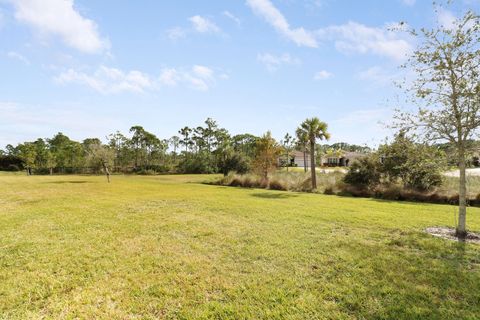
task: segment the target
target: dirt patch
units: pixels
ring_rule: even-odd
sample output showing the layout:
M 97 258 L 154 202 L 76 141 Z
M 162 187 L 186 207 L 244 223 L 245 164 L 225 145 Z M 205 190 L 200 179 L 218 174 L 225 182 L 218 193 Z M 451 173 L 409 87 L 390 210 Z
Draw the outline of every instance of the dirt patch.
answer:
M 436 237 L 438 237 L 450 240 L 459 241 L 460 239 L 455 236 L 455 230 L 454 228 L 442 227 L 430 227 L 425 229 L 425 232 Z M 480 244 L 480 234 L 471 232 L 469 232 L 466 237 L 465 242 L 474 243 Z

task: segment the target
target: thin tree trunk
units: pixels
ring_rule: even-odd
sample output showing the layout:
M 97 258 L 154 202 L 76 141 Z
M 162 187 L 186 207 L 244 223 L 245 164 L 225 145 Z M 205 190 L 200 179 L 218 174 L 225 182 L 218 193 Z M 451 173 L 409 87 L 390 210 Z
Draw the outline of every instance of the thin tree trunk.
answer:
M 315 161 L 315 145 L 313 141 L 312 140 L 310 144 L 311 164 L 311 170 L 312 186 L 312 190 L 316 190 L 317 188 L 316 176 Z
M 465 156 L 465 152 L 462 146 L 459 151 L 459 169 L 460 173 L 459 190 L 459 207 L 458 224 L 456 229 L 456 233 L 457 237 L 461 238 L 465 238 L 467 234 L 466 227 L 466 169 Z
M 53 168 L 49 168 L 49 174 L 52 175 L 53 175 Z
M 306 151 L 306 147 L 303 148 L 304 164 L 304 172 L 307 172 L 307 163 L 306 156 L 307 158 Z
M 107 178 L 108 183 L 110 183 L 110 173 L 108 167 L 104 162 L 103 165 Z

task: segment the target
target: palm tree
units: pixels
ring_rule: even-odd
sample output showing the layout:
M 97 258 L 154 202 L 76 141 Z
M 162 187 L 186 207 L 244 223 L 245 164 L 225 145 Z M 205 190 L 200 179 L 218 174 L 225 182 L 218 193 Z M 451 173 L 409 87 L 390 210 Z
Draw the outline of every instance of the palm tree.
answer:
M 315 118 L 306 119 L 300 126 L 297 130 L 297 136 L 303 137 L 307 138 L 310 145 L 311 170 L 312 188 L 314 191 L 317 187 L 316 179 L 315 158 L 315 147 L 317 139 L 323 140 L 327 140 L 330 138 L 330 134 L 327 132 L 328 126 L 325 122 L 320 121 L 317 117 L 313 117 Z

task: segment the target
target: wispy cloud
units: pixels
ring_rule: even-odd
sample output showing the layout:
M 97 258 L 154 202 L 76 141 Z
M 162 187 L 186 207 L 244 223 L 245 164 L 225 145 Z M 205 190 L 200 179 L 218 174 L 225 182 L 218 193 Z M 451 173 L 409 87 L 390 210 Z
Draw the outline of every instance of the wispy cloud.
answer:
M 363 54 L 370 53 L 395 59 L 396 60 L 402 60 L 414 49 L 408 39 L 404 38 L 397 32 L 388 30 L 388 27 L 381 28 L 369 27 L 359 23 L 353 22 L 348 22 L 347 24 L 330 26 L 317 31 L 317 35 L 322 39 L 334 41 L 336 49 L 344 53 L 358 53 Z
M 263 64 L 264 64 L 267 69 L 271 72 L 276 71 L 280 66 L 285 65 L 297 65 L 301 64 L 301 60 L 297 58 L 292 57 L 289 53 L 285 53 L 281 55 L 276 55 L 268 53 L 257 54 L 257 60 Z
M 29 26 L 41 35 L 50 35 L 59 37 L 66 45 L 85 53 L 99 53 L 109 48 L 109 42 L 100 36 L 97 24 L 93 21 L 84 17 L 75 9 L 73 0 L 49 0 L 47 4 L 44 0 L 6 0 L 12 3 L 15 9 L 15 16 L 16 20 Z
M 190 23 L 190 27 L 186 28 L 177 26 L 167 30 L 166 32 L 168 37 L 173 40 L 176 40 L 187 37 L 187 35 L 192 33 L 207 34 L 218 34 L 222 35 L 223 31 L 209 18 L 204 16 L 196 15 L 187 19 Z
M 222 14 L 226 17 L 230 19 L 236 23 L 238 27 L 239 26 L 241 25 L 241 20 L 236 16 L 227 10 L 224 10 Z
M 209 19 L 205 17 L 203 17 L 199 15 L 197 15 L 190 17 L 189 20 L 191 23 L 194 30 L 199 33 L 216 33 L 220 32 L 220 28 L 213 22 Z
M 7 54 L 7 55 L 9 58 L 17 60 L 25 64 L 26 65 L 30 65 L 30 61 L 25 57 L 21 54 L 17 52 L 13 51 L 9 51 Z
M 195 90 L 204 91 L 208 91 L 211 87 L 215 85 L 217 78 L 224 79 L 223 75 L 217 76 L 214 70 L 208 67 L 199 65 L 196 65 L 189 69 L 177 68 L 167 68 L 163 69 L 158 79 L 160 85 L 172 87 L 183 85 Z
M 315 31 L 310 31 L 303 28 L 292 28 L 283 14 L 273 4 L 270 0 L 247 0 L 247 5 L 258 15 L 262 17 L 278 32 L 299 46 L 303 46 L 315 48 L 319 46 L 319 41 L 333 41 L 337 50 L 343 53 L 357 53 L 364 54 L 368 53 L 388 57 L 397 60 L 402 60 L 412 50 L 412 46 L 406 37 L 397 32 L 389 30 L 388 26 L 380 27 L 371 27 L 355 22 L 351 22 L 341 25 L 334 25 L 319 29 Z
M 101 66 L 91 73 L 73 69 L 69 69 L 54 77 L 54 81 L 59 85 L 76 84 L 88 87 L 102 94 L 117 94 L 126 92 L 133 93 L 144 93 L 148 91 L 156 91 L 162 87 L 175 87 L 181 85 L 200 91 L 207 91 L 216 84 L 217 78 L 222 78 L 221 76 L 217 76 L 213 69 L 199 65 L 195 65 L 189 69 L 179 68 L 165 68 L 160 72 L 159 76 L 154 76 L 135 70 L 126 72 L 116 68 Z
M 169 38 L 172 40 L 176 40 L 181 39 L 186 37 L 188 32 L 184 29 L 180 27 L 176 27 L 169 29 L 166 31 L 168 38 Z
M 322 70 L 315 73 L 314 78 L 314 80 L 325 80 L 330 78 L 333 77 L 333 74 L 325 70 Z
M 405 5 L 410 6 L 414 6 L 416 2 L 416 0 L 401 0 L 401 2 Z
M 247 0 L 247 5 L 258 15 L 265 19 L 265 21 L 271 25 L 275 30 L 299 46 L 303 46 L 315 48 L 318 47 L 317 41 L 312 33 L 301 27 L 299 28 L 292 28 L 283 14 L 274 6 L 270 0 Z

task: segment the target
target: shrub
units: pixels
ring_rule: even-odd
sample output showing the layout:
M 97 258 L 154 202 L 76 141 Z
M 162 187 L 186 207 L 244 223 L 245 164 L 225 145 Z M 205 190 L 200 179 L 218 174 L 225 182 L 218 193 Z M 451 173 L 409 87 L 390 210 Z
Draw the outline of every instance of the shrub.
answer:
M 281 190 L 285 191 L 288 190 L 288 185 L 284 182 L 281 181 L 277 179 L 272 179 L 269 183 L 269 189 L 276 190 Z
M 380 182 L 381 174 L 379 168 L 379 163 L 375 156 L 371 156 L 365 157 L 358 160 L 353 163 L 344 178 L 344 182 L 358 187 L 371 188 L 379 184 Z
M 427 191 L 442 184 L 443 180 L 442 172 L 446 165 L 445 154 L 437 148 L 423 144 L 416 143 L 406 137 L 403 133 L 398 133 L 392 144 L 386 145 L 382 145 L 379 149 L 378 153 L 382 159 L 381 171 L 385 179 L 393 183 L 400 179 L 406 188 L 422 191 Z
M 244 155 L 237 153 L 233 153 L 219 161 L 218 165 L 220 172 L 226 175 L 230 172 L 234 172 L 240 174 L 245 174 L 250 170 L 250 166 L 248 161 Z
M 334 195 L 335 193 L 332 187 L 326 187 L 324 191 L 324 194 L 327 195 Z

